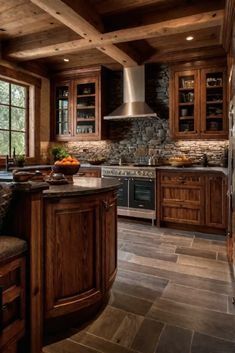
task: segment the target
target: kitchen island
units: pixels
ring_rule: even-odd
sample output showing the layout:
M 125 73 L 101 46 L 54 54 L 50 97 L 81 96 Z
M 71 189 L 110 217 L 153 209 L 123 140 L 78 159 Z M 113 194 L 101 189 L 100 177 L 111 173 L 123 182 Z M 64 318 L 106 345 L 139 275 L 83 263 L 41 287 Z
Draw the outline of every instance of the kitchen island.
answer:
M 27 294 L 29 303 L 30 348 L 28 352 L 39 353 L 43 344 L 43 336 L 49 331 L 53 331 L 70 323 L 74 320 L 81 322 L 86 320 L 96 313 L 101 306 L 107 302 L 109 290 L 115 278 L 117 265 L 117 191 L 119 184 L 116 180 L 95 178 L 79 178 L 72 184 L 53 186 L 43 183 L 36 182 L 15 184 L 14 189 L 14 201 L 9 213 L 12 222 L 7 222 L 8 226 L 7 231 L 27 240 L 29 251 L 28 257 L 29 265 L 28 280 L 30 284 Z

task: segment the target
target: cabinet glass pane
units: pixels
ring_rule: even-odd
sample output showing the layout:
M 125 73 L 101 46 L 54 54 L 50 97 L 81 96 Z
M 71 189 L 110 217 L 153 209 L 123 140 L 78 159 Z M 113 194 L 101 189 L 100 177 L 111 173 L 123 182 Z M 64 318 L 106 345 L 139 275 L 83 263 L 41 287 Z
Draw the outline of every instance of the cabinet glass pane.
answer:
M 224 128 L 223 123 L 223 98 L 224 100 L 223 93 L 223 72 L 214 72 L 212 73 L 207 73 L 206 76 L 206 130 L 213 132 L 219 131 L 223 131 Z
M 69 133 L 69 113 L 68 115 L 69 109 L 69 87 L 65 85 L 61 85 L 61 86 L 56 87 L 56 134 L 59 135 L 64 135 Z
M 81 83 L 77 84 L 77 91 L 76 114 L 76 134 L 92 134 L 96 132 L 96 86 L 95 82 L 89 82 L 87 83 Z
M 195 100 L 194 91 L 194 85 L 195 79 L 194 75 L 183 75 L 179 77 L 178 84 L 178 113 L 177 111 L 178 117 L 178 128 L 179 132 L 192 132 L 195 130 L 194 113 L 194 98 Z
M 91 121 L 87 122 L 77 122 L 76 133 L 79 134 L 90 134 L 95 133 L 95 123 L 94 121 Z

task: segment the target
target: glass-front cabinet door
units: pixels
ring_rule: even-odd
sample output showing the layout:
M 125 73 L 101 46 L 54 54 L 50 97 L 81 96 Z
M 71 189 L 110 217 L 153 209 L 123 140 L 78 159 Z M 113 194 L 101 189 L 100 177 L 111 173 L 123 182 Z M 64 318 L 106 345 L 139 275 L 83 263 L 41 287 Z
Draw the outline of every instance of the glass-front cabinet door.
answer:
M 75 89 L 76 101 L 74 109 L 75 111 L 75 134 L 79 140 L 86 139 L 91 139 L 96 137 L 98 133 L 99 126 L 98 121 L 98 116 L 99 112 L 98 111 L 99 107 L 98 100 L 98 79 L 94 78 L 85 79 L 87 78 L 75 81 Z
M 206 138 L 210 136 L 211 137 L 219 137 L 223 134 L 227 137 L 227 126 L 226 103 L 226 72 L 224 68 L 212 68 L 210 69 L 205 69 L 201 70 L 201 123 L 202 127 L 201 130 L 202 137 Z
M 55 124 L 56 136 L 61 139 L 66 138 L 71 135 L 70 113 L 70 103 L 71 87 L 69 82 L 61 82 L 55 85 Z
M 173 105 L 175 107 L 174 116 L 174 129 L 176 137 L 182 137 L 195 138 L 195 135 L 199 133 L 199 123 L 198 100 L 198 70 L 191 70 L 189 71 L 176 72 L 174 80 L 175 84 L 174 91 L 175 89 L 175 101 Z

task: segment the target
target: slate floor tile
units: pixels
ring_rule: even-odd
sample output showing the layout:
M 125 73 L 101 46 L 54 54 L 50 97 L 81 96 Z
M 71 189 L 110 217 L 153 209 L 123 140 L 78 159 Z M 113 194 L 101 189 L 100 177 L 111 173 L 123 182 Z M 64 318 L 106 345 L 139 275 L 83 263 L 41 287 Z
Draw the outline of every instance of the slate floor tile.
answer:
M 152 258 L 169 261 L 174 262 L 176 262 L 178 257 L 177 255 L 173 254 L 169 254 L 160 250 L 159 252 L 157 247 L 140 245 L 136 244 L 128 243 L 124 243 L 121 248 L 122 251 L 124 251 L 138 255 L 143 256 L 150 258 Z
M 201 308 L 186 304 L 180 303 L 175 302 L 164 299 L 157 299 L 154 304 L 148 312 L 147 316 L 158 321 L 164 322 L 169 324 L 195 331 L 208 335 L 235 342 L 235 334 L 234 330 L 235 324 L 235 315 L 232 315 Z
M 99 316 L 98 320 L 95 320 L 93 324 L 89 327 L 88 332 L 107 339 L 111 339 L 121 324 L 125 317 L 126 313 L 113 307 L 107 306 L 103 313 Z
M 187 287 L 187 282 L 184 286 L 176 284 L 170 282 L 165 289 L 163 293 L 162 298 L 170 299 L 176 302 L 179 302 L 213 310 L 222 312 L 227 313 L 227 306 L 228 296 L 217 294 L 213 296 L 211 292 L 203 290 L 197 288 L 193 288 Z
M 115 343 L 94 335 L 92 334 L 86 333 L 82 335 L 77 334 L 71 337 L 71 341 L 77 342 L 83 344 L 83 345 L 95 350 L 95 352 L 110 353 L 133 353 L 133 351 L 127 348 Z M 76 353 L 80 353 L 79 349 Z
M 160 339 L 159 343 L 157 347 L 156 353 L 188 353 L 190 352 L 190 348 L 192 337 L 193 332 L 192 331 L 168 325 L 166 325 L 160 337 Z
M 128 313 L 125 317 L 118 329 L 115 333 L 112 338 L 112 341 L 121 345 L 121 346 L 130 347 L 140 326 L 144 319 L 142 316 L 132 314 Z
M 212 259 L 216 259 L 216 257 L 217 253 L 214 251 L 210 251 L 201 249 L 191 248 L 181 247 L 177 247 L 175 253 L 178 254 L 182 254 L 197 257 Z
M 146 315 L 152 304 L 152 303 L 143 299 L 132 296 L 127 295 L 123 293 L 117 292 L 114 289 L 112 292 L 112 298 L 109 304 L 113 307 L 121 309 L 127 312 L 130 312 L 139 315 Z
M 212 279 L 201 277 L 195 274 L 193 275 L 182 273 L 161 268 L 161 269 L 143 265 L 124 261 L 119 261 L 119 269 L 125 269 L 123 270 L 134 271 L 140 273 L 148 274 L 164 279 L 170 280 L 175 283 L 185 285 L 186 283 L 188 287 L 198 288 L 210 291 L 214 294 L 211 295 L 216 295 L 216 293 L 231 295 L 234 295 L 235 291 L 235 284 L 230 282 L 224 281 L 224 278 L 216 279 Z
M 52 344 L 43 348 L 43 353 L 97 353 L 97 350 L 87 347 L 78 343 L 72 341 L 68 339 L 61 341 Z
M 155 353 L 156 348 L 158 340 L 164 326 L 164 324 L 160 322 L 146 318 L 142 323 L 137 334 L 136 335 L 131 347 L 133 349 L 139 352 L 146 353 Z
M 218 338 L 205 335 L 195 332 L 192 343 L 191 352 L 192 353 L 231 353 L 235 352 L 235 343 L 233 342 L 226 341 Z

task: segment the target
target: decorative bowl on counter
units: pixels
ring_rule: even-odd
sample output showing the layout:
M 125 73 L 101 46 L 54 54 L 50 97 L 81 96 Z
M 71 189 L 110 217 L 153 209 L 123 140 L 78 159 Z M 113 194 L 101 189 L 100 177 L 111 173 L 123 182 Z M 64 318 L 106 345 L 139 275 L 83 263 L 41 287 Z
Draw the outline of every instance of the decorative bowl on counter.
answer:
M 92 165 L 99 165 L 105 162 L 107 160 L 104 158 L 101 158 L 97 159 L 90 159 L 86 161 Z
M 66 164 L 62 165 L 63 164 L 59 165 L 54 165 L 52 168 L 55 173 L 61 173 L 65 175 L 73 175 L 77 173 L 80 167 L 80 164 L 74 165 L 64 165 Z
M 193 162 L 190 158 L 182 156 L 175 156 L 177 157 L 173 157 L 169 158 L 169 164 L 174 167 L 183 167 L 192 166 Z
M 77 173 L 80 167 L 80 163 L 77 159 L 70 156 L 66 157 L 61 160 L 56 161 L 52 169 L 54 173 L 61 173 L 65 175 L 73 175 Z

